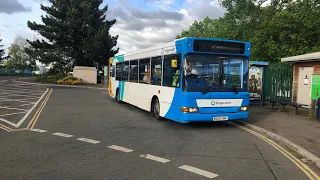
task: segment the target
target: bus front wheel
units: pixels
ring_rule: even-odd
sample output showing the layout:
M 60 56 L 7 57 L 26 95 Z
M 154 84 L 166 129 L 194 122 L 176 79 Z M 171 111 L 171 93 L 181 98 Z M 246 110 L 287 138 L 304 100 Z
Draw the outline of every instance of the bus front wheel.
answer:
M 153 104 L 153 111 L 154 117 L 158 120 L 162 120 L 163 119 L 160 115 L 160 104 L 158 98 L 155 98 Z

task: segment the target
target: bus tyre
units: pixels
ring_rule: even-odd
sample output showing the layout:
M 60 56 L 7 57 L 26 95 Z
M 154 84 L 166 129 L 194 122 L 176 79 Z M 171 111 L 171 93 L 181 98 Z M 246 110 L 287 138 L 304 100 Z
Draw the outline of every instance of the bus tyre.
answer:
M 158 120 L 162 120 L 163 119 L 160 115 L 160 104 L 158 98 L 155 98 L 154 102 L 153 103 L 153 111 L 154 117 Z
M 120 94 L 118 89 L 116 92 L 116 100 L 119 104 L 121 102 L 120 98 Z

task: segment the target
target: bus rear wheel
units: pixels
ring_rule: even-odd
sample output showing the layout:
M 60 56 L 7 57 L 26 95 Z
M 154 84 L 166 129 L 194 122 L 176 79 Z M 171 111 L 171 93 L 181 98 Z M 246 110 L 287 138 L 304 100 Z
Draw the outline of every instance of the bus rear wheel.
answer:
M 153 103 L 153 111 L 154 117 L 158 120 L 162 120 L 163 119 L 160 115 L 160 104 L 158 98 L 155 98 L 154 102 Z

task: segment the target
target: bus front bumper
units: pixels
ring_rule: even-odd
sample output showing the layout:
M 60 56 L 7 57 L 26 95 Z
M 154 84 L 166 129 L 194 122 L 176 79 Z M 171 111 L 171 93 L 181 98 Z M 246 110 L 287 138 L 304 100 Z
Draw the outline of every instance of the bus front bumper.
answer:
M 225 113 L 227 114 L 222 113 L 216 114 L 209 114 L 191 113 L 181 113 L 179 118 L 178 121 L 184 123 L 192 122 L 196 122 L 221 121 L 229 121 L 240 120 L 244 120 L 248 119 L 248 114 L 250 114 L 246 111 L 242 112 L 232 113 Z M 227 120 L 226 118 L 227 116 Z

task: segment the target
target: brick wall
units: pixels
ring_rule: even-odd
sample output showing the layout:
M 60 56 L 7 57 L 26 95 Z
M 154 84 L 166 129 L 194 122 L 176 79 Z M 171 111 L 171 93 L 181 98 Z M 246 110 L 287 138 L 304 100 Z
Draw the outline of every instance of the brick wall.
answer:
M 314 74 L 320 74 L 320 61 L 315 61 L 317 62 L 309 62 L 299 63 L 295 63 L 293 68 L 293 78 L 292 101 L 295 102 L 297 101 L 298 86 L 299 72 L 299 68 L 302 67 L 314 67 Z

